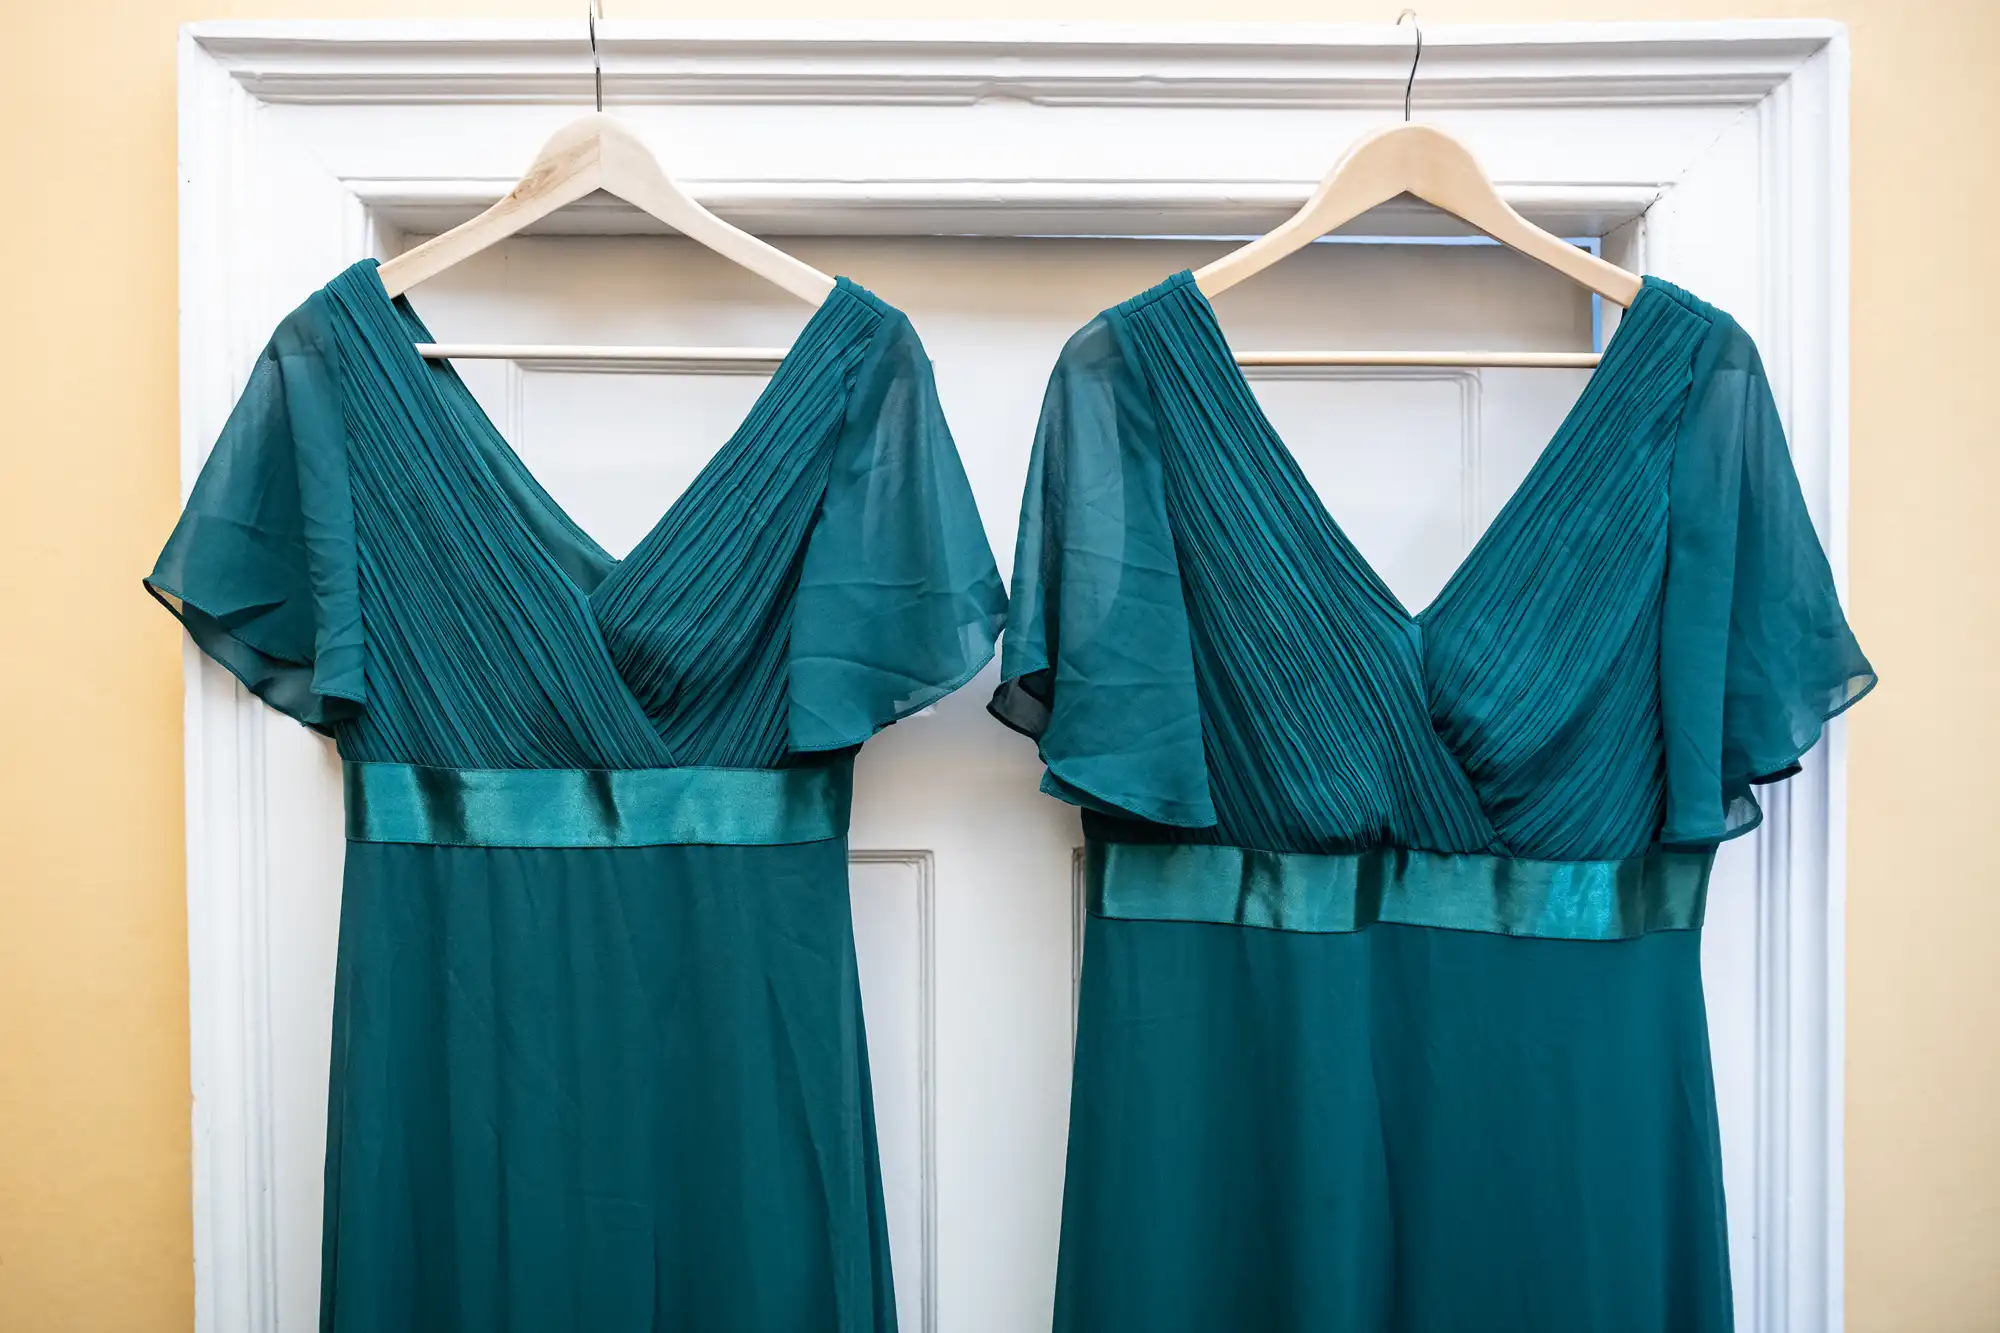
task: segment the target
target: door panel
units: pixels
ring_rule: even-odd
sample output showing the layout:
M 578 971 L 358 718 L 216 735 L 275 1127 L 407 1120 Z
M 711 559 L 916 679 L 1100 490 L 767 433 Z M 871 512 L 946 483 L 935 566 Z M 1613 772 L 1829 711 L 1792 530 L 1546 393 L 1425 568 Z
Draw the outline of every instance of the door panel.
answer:
M 747 415 L 768 377 L 733 373 L 670 376 L 631 371 L 607 373 L 602 363 L 546 361 L 515 365 L 503 362 L 466 363 L 461 372 L 492 416 L 541 483 L 611 553 L 622 558 L 652 527 Z
M 1047 1325 L 1055 1266 L 1079 939 L 1073 810 L 1038 794 L 1033 747 L 984 716 L 993 668 L 964 690 L 870 743 L 858 764 L 853 896 L 900 1309 L 908 1333 L 1020 1333 Z M 1408 607 L 1425 606 L 1512 492 L 1588 377 L 1584 371 L 1391 369 L 1257 372 L 1252 387 L 1331 511 Z M 933 356 L 942 398 L 1003 572 L 1010 569 L 1021 490 L 1044 383 L 1064 340 L 1097 311 L 1221 250 L 1221 244 L 1171 241 L 820 240 L 791 243 L 810 263 L 851 275 L 909 313 Z M 513 241 L 415 290 L 413 301 L 442 340 L 783 345 L 810 313 L 783 293 L 682 242 L 661 238 L 536 237 Z M 1589 295 L 1521 258 L 1486 245 L 1317 245 L 1218 300 L 1218 315 L 1236 347 L 1494 347 L 1574 351 L 1592 344 Z M 630 548 L 721 444 L 763 385 L 763 376 L 557 363 L 462 362 L 459 371 L 537 476 L 583 527 L 615 554 Z M 331 934 L 295 930 L 273 941 L 275 978 L 306 977 L 278 1041 L 286 1180 L 317 1180 L 326 1062 Z M 1732 1196 L 1748 1198 L 1752 958 L 1711 944 L 1709 968 Z M 316 1253 L 319 1199 L 302 1185 L 278 1210 L 288 1255 Z M 282 1294 L 285 1327 L 311 1328 L 317 1301 L 302 1262 Z M 1745 925 L 1726 899 L 1743 881 L 1725 866 L 1717 875 L 1715 921 Z

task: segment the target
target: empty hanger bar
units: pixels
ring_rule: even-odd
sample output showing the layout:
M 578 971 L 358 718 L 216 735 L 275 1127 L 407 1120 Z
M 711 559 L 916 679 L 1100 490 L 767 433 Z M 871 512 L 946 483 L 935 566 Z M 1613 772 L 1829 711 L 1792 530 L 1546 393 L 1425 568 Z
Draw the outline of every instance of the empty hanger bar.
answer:
M 417 352 L 426 359 L 501 359 L 521 361 L 588 361 L 689 364 L 712 364 L 743 367 L 774 366 L 785 358 L 788 349 L 780 347 L 688 347 L 628 345 L 417 343 Z
M 1416 350 L 1308 350 L 1252 351 L 1236 353 L 1236 364 L 1247 367 L 1384 367 L 1595 368 L 1602 356 L 1595 352 Z

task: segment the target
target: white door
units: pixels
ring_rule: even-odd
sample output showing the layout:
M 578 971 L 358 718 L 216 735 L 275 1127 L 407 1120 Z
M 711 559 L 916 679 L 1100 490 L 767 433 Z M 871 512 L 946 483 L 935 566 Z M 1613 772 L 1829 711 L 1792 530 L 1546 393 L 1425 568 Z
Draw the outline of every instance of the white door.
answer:
M 1033 747 L 984 715 L 994 670 L 866 747 L 856 775 L 853 894 L 902 1325 L 907 1333 L 1027 1333 L 1047 1326 L 1055 1273 L 1079 936 L 1076 813 L 1038 793 Z M 1256 391 L 1334 514 L 1407 605 L 1426 605 L 1522 477 L 1586 380 L 1584 371 L 1344 369 L 1253 373 Z M 925 341 L 1002 572 L 1010 570 L 1018 505 L 1043 384 L 1064 339 L 1099 310 L 1219 251 L 1218 244 L 1151 240 L 813 240 L 790 246 L 824 270 L 848 274 L 909 313 Z M 415 290 L 411 298 L 441 340 L 776 345 L 790 341 L 808 312 L 786 295 L 680 241 L 651 237 L 519 239 Z M 1221 320 L 1237 347 L 1492 347 L 1586 350 L 1596 336 L 1587 292 L 1490 245 L 1321 244 L 1217 301 Z M 559 362 L 460 364 L 466 381 L 547 489 L 609 550 L 622 554 L 650 527 L 749 408 L 762 376 Z M 317 874 L 271 921 L 272 963 L 281 1327 L 315 1327 L 323 1113 L 337 876 Z M 1726 851 L 1711 900 L 1708 977 L 1730 1197 L 1751 1198 L 1754 964 L 1743 944 L 1754 939 L 1744 850 Z M 315 840 L 339 825 L 332 810 L 299 813 L 288 827 Z M 1747 1226 L 1736 1227 L 1738 1271 L 1748 1258 Z

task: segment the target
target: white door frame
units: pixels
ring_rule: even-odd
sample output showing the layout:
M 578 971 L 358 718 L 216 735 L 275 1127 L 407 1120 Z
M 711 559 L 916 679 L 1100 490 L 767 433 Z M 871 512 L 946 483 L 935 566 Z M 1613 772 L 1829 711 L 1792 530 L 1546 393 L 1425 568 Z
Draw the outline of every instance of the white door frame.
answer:
M 765 233 L 1060 235 L 1250 234 L 1283 217 L 1349 139 L 1398 111 L 1410 53 L 1407 28 L 615 22 L 603 26 L 608 98 L 716 210 Z M 1735 314 L 1760 341 L 1808 500 L 1843 587 L 1847 548 L 1848 58 L 1844 30 L 1829 22 L 1430 28 L 1415 105 L 1469 139 L 1517 207 L 1567 234 L 1604 235 L 1610 257 L 1680 281 Z M 181 476 L 190 484 L 275 320 L 345 264 L 471 214 L 508 187 L 547 132 L 590 101 L 591 74 L 580 24 L 286 22 L 205 23 L 184 29 L 180 44 Z M 189 647 L 185 707 L 197 1329 L 204 1333 L 275 1330 L 279 1270 L 274 1126 L 287 1098 L 311 1095 L 274 1076 L 273 1043 L 286 1029 L 270 976 L 270 941 L 285 929 L 332 929 L 330 920 L 302 920 L 285 887 L 305 863 L 337 854 L 339 831 L 297 813 L 334 808 L 339 779 L 328 748 L 264 710 Z M 1730 1209 L 1754 1256 L 1737 1270 L 1747 1333 L 1810 1333 L 1841 1328 L 1845 793 L 1841 727 L 1801 778 L 1766 792 L 1767 822 L 1740 863 L 1754 887 L 1731 947 L 1755 951 L 1753 1196 Z M 641 230 L 631 213 L 586 205 L 560 217 L 576 231 Z M 1392 205 L 1364 224 L 1392 234 L 1436 227 L 1435 218 Z M 1004 568 L 1012 532 L 993 530 Z

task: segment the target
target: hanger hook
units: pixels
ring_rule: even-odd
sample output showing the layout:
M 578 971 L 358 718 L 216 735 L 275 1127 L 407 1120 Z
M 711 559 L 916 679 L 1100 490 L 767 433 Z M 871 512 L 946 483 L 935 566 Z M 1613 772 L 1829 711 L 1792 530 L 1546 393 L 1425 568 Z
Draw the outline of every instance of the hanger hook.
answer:
M 1423 49 L 1423 36 L 1415 8 L 1405 8 L 1399 14 L 1395 22 L 1396 26 L 1400 27 L 1406 18 L 1410 20 L 1415 34 L 1415 45 L 1412 61 L 1406 83 L 1403 105 L 1403 120 L 1408 123 L 1411 119 L 1411 109 L 1413 86 Z
M 603 113 L 603 72 L 597 34 L 597 22 L 602 16 L 601 0 L 590 0 L 587 15 L 590 48 L 593 63 L 595 111 Z

